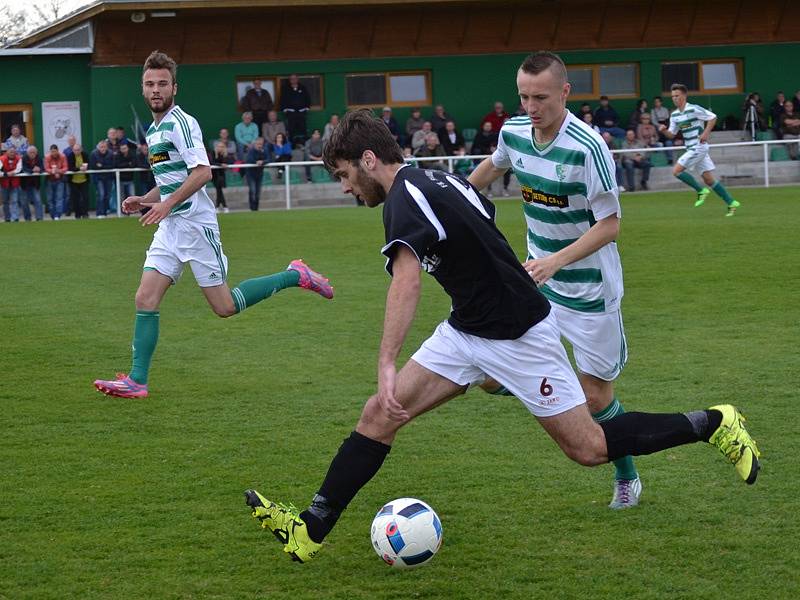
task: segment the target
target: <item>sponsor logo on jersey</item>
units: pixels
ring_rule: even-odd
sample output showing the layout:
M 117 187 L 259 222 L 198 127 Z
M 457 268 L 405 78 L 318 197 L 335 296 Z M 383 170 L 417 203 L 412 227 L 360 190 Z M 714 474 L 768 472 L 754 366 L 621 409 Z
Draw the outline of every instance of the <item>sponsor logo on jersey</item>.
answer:
M 522 197 L 524 201 L 529 204 L 539 204 L 552 207 L 565 208 L 569 206 L 568 195 L 556 195 L 532 189 L 532 188 L 523 185 L 521 188 Z
M 559 180 L 560 181 L 564 181 L 566 177 L 566 172 L 565 168 L 563 164 L 557 164 L 555 168 L 556 174 Z
M 422 262 L 422 269 L 429 274 L 434 272 L 439 266 L 441 262 L 441 258 L 435 254 L 430 256 L 424 256 Z
M 149 157 L 149 162 L 151 166 L 155 165 L 159 163 L 168 161 L 170 160 L 169 153 L 165 151 L 161 152 L 151 153 Z

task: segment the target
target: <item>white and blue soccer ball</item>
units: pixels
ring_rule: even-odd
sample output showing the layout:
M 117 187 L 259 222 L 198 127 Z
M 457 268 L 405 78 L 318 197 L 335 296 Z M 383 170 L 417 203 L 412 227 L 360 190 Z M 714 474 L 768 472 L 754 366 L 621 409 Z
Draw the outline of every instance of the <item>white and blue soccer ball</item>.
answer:
M 418 567 L 430 561 L 442 545 L 442 528 L 440 520 L 435 511 L 426 503 L 416 498 L 400 498 L 387 503 L 376 514 L 371 527 L 371 540 L 376 553 L 390 566 L 401 569 Z

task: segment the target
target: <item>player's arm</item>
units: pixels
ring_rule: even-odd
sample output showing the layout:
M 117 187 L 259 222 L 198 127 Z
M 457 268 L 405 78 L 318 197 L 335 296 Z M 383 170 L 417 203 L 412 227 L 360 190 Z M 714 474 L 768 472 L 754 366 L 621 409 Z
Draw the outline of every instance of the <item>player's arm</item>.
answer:
M 171 210 L 201 189 L 212 177 L 212 172 L 210 166 L 206 165 L 196 165 L 191 171 L 180 187 L 163 202 L 158 201 L 150 203 L 142 204 L 145 206 L 150 206 L 151 210 L 141 217 L 140 221 L 143 225 L 156 224 L 168 216 Z
M 124 199 L 122 205 L 122 211 L 128 214 L 131 213 L 136 212 L 153 203 L 159 202 L 160 198 L 160 193 L 158 188 L 156 185 L 143 196 L 131 196 Z
M 561 269 L 590 255 L 609 243 L 615 240 L 619 232 L 619 218 L 616 213 L 599 220 L 574 242 L 559 251 L 544 258 L 530 260 L 524 263 L 526 269 L 537 284 L 542 285 Z
M 378 361 L 378 396 L 381 405 L 391 419 L 401 421 L 408 419 L 408 414 L 395 397 L 396 369 L 396 360 L 415 315 L 416 308 L 420 297 L 421 281 L 420 263 L 412 250 L 404 244 L 398 243 L 396 247 L 392 263 L 392 280 L 387 295 L 384 326 Z
M 507 168 L 497 168 L 494 164 L 492 158 L 488 157 L 482 161 L 468 177 L 468 181 L 478 190 L 483 190 L 506 172 Z
M 703 132 L 699 137 L 699 143 L 707 143 L 712 130 L 716 124 L 718 118 L 714 117 L 706 122 L 706 125 Z

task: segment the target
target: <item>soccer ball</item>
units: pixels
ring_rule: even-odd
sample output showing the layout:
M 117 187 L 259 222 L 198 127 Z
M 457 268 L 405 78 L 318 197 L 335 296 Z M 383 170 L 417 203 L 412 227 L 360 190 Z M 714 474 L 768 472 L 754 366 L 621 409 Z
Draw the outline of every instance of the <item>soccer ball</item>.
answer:
M 371 536 L 373 547 L 378 555 L 390 566 L 403 569 L 420 566 L 430 561 L 442 544 L 442 526 L 437 514 L 427 503 L 414 498 L 401 498 L 389 502 L 380 509 L 373 520 L 371 528 Z

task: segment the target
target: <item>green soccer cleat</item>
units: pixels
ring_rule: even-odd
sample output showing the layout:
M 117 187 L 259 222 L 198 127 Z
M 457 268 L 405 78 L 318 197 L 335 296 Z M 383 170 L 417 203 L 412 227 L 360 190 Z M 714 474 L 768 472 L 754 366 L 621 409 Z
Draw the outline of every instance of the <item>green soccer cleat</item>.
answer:
M 290 555 L 294 561 L 304 563 L 316 557 L 322 547 L 322 543 L 317 543 L 310 539 L 305 522 L 300 518 L 298 510 L 292 505 L 277 504 L 265 498 L 255 490 L 246 490 L 245 494 L 246 502 L 252 509 L 252 516 L 260 521 L 262 527 L 269 530 L 284 546 L 284 551 Z
M 759 457 L 760 453 L 755 443 L 743 425 L 745 418 L 733 405 L 717 405 L 708 409 L 719 411 L 722 415 L 722 420 L 719 426 L 709 438 L 709 443 L 717 447 L 736 468 L 737 472 L 748 485 L 755 483 L 760 467 Z
M 695 207 L 699 207 L 703 205 L 707 197 L 711 191 L 709 188 L 704 188 L 697 193 L 697 199 L 694 204 Z
M 735 213 L 736 209 L 740 206 L 740 202 L 733 200 L 729 206 L 727 212 L 725 216 L 728 217 L 732 217 Z

